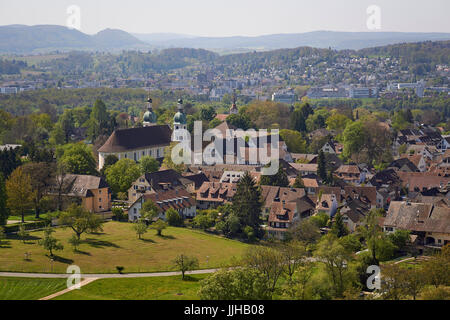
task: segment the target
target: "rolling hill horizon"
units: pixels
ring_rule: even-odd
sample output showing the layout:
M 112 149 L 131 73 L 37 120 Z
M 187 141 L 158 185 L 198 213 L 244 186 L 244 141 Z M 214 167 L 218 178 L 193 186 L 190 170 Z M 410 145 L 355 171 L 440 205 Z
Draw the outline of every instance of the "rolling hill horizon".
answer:
M 174 33 L 130 33 L 117 29 L 105 29 L 93 35 L 89 35 L 80 31 L 57 25 L 38 25 L 34 26 L 18 25 L 0 26 L 0 53 L 11 53 L 15 54 L 38 53 L 58 50 L 62 51 L 79 50 L 98 51 L 141 50 L 176 48 L 185 48 L 204 49 L 222 53 L 231 52 L 267 51 L 279 49 L 300 47 L 329 48 L 340 50 L 354 50 L 403 43 L 430 41 L 441 41 L 450 40 L 450 33 L 361 32 L 317 31 L 302 33 L 290 33 L 250 36 L 204 37 Z

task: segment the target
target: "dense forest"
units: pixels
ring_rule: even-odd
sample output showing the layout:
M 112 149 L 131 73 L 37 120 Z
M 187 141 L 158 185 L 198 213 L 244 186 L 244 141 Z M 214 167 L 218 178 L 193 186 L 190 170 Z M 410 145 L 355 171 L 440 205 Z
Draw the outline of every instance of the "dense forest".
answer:
M 27 62 L 12 60 L 13 61 L 0 59 L 0 74 L 19 74 L 21 69 L 23 69 L 27 67 Z

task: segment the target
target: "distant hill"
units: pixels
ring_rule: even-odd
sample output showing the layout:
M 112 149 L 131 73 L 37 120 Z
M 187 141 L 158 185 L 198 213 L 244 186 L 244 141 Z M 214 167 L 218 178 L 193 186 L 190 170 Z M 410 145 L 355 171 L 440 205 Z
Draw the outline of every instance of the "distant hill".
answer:
M 64 26 L 46 25 L 31 26 L 19 25 L 11 25 L 7 26 L 0 26 L 0 52 L 5 53 L 29 53 L 38 51 L 63 50 L 112 50 L 129 48 L 150 47 L 127 32 L 119 30 L 106 29 L 93 36 L 85 34 L 77 30 L 70 29 Z
M 401 43 L 450 40 L 450 33 L 409 33 L 387 32 L 343 32 L 321 31 L 293 34 L 277 34 L 252 37 L 237 36 L 231 37 L 196 37 L 187 35 L 170 33 L 138 34 L 133 35 L 121 30 L 106 29 L 95 35 L 88 35 L 76 30 L 71 30 L 64 26 L 46 25 L 31 26 L 19 25 L 11 25 L 7 26 L 0 26 L 0 53 L 30 53 L 60 50 L 99 50 L 110 51 L 126 49 L 147 49 L 186 48 L 205 49 L 220 52 L 240 52 L 276 50 L 276 49 L 301 47 L 328 48 L 339 50 L 348 49 L 357 50 L 365 48 Z
M 151 35 L 140 35 L 139 38 L 153 46 L 165 48 L 168 47 L 176 47 L 199 48 L 214 50 L 269 50 L 285 48 L 293 48 L 305 46 L 319 48 L 330 48 L 339 50 L 348 49 L 357 50 L 370 47 L 383 46 L 391 44 L 410 42 L 450 40 L 450 33 L 411 33 L 389 32 L 347 32 L 318 31 L 314 32 L 293 34 L 277 34 L 252 37 L 235 36 L 231 37 L 195 37 L 164 39 L 155 38 L 151 40 Z
M 158 43 L 162 42 L 169 41 L 184 39 L 189 39 L 196 38 L 196 36 L 187 35 L 183 34 L 171 33 L 153 33 L 149 34 L 131 34 L 135 37 L 140 40 L 144 42 L 153 43 Z

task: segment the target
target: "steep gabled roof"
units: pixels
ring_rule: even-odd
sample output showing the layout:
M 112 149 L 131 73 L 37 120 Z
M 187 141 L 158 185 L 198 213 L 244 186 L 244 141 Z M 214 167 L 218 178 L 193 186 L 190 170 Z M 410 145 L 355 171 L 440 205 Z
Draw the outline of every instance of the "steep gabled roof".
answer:
M 165 125 L 159 125 L 157 126 L 152 126 L 135 128 L 121 129 L 115 130 L 103 146 L 99 148 L 98 152 L 110 153 L 125 152 L 132 150 L 137 150 L 151 147 L 162 146 L 166 146 L 170 145 L 172 132 L 169 126 Z
M 90 193 L 90 190 L 95 190 L 105 188 L 109 188 L 109 186 L 103 178 L 95 176 L 87 175 L 78 175 L 68 174 L 65 178 L 66 184 L 65 182 L 66 190 L 64 190 L 64 194 L 75 196 L 82 196 L 80 197 L 92 196 L 92 193 Z
M 413 231 L 450 233 L 450 208 L 435 206 L 430 203 L 411 203 L 407 202 L 393 201 L 390 206 L 384 222 L 384 226 L 394 227 Z

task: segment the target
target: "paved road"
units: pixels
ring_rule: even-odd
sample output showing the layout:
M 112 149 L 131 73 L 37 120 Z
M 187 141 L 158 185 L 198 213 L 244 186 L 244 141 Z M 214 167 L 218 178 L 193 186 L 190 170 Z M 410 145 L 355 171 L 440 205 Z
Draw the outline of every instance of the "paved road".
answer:
M 181 272 L 157 272 L 153 273 L 145 273 L 113 274 L 81 274 L 82 279 L 89 279 L 93 278 L 97 279 L 120 278 L 132 278 L 153 277 L 157 277 L 176 276 L 181 275 Z M 32 278 L 67 278 L 71 274 L 62 274 L 28 273 L 2 272 L 0 272 L 0 277 L 9 277 Z M 186 275 L 199 274 L 207 274 L 216 272 L 221 269 L 205 269 L 203 270 L 199 270 L 189 271 L 185 273 Z

